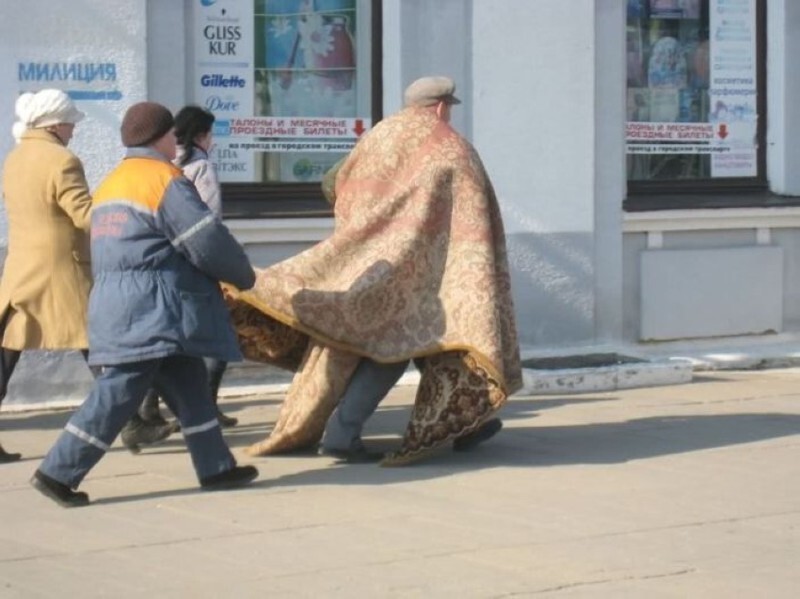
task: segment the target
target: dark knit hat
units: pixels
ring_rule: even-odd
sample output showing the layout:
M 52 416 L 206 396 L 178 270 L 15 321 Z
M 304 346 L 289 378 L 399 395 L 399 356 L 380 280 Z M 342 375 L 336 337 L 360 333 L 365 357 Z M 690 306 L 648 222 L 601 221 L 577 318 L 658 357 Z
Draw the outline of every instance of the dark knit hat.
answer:
M 160 104 L 153 102 L 140 102 L 129 107 L 123 118 L 120 130 L 123 145 L 129 147 L 146 146 L 162 137 L 174 126 L 173 116 L 167 108 Z

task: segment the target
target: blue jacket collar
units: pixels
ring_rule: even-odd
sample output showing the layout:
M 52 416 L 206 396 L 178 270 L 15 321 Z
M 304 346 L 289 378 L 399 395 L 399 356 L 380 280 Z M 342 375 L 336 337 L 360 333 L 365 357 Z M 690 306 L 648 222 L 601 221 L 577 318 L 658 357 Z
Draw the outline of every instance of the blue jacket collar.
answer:
M 170 163 L 166 156 L 150 147 L 131 147 L 126 150 L 125 158 L 149 158 L 159 160 L 165 162 Z

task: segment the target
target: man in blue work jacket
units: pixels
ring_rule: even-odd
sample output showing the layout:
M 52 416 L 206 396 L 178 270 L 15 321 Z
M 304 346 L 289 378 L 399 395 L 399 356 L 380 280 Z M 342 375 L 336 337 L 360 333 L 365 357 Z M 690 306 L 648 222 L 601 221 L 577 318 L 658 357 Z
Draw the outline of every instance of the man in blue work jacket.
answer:
M 76 411 L 30 481 L 37 490 L 66 508 L 89 504 L 88 494 L 75 490 L 136 411 L 151 385 L 160 392 L 178 417 L 202 490 L 219 490 L 247 484 L 259 475 L 254 466 L 237 466 L 221 432 L 209 389 L 203 356 L 229 361 L 242 359 L 218 283 L 224 281 L 244 290 L 253 286 L 256 277 L 243 249 L 220 220 L 214 217 L 193 186 L 171 162 L 177 149 L 172 114 L 163 105 L 143 101 L 130 107 L 122 120 L 121 139 L 128 152 L 120 165 L 104 180 L 93 197 L 91 251 L 94 282 L 89 301 L 89 364 L 104 368 L 83 405 Z

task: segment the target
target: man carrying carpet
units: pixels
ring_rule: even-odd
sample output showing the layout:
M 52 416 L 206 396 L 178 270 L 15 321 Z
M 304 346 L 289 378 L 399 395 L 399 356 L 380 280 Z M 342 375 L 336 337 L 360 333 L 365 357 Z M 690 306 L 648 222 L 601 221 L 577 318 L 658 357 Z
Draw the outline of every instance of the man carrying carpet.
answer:
M 449 125 L 451 105 L 458 103 L 451 78 L 427 76 L 412 83 L 405 91 L 405 108 L 377 124 L 326 177 L 322 188 L 334 207 L 335 229 L 332 236 L 294 257 L 257 273 L 257 284 L 247 293 L 228 289 L 229 305 L 245 356 L 297 370 L 274 428 L 266 439 L 247 448 L 250 455 L 279 454 L 311 448 L 321 441 L 320 453 L 353 463 L 382 458 L 382 466 L 411 463 L 446 445 L 465 450 L 495 434 L 502 425 L 493 415 L 521 385 L 520 361 L 503 227 L 495 193 L 475 149 Z M 361 427 L 401 375 L 412 358 L 421 370 L 421 380 L 410 420 L 398 450 L 385 456 L 367 451 L 361 440 Z

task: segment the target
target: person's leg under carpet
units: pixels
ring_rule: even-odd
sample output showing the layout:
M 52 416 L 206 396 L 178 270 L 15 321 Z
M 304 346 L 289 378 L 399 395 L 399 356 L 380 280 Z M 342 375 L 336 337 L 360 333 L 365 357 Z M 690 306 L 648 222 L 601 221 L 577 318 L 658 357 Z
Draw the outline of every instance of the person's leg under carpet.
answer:
M 15 367 L 21 355 L 21 351 L 2 348 L 0 351 L 0 405 L 6 395 L 8 384 Z M 17 461 L 22 458 L 20 453 L 14 453 L 6 452 L 0 443 L 0 463 L 8 463 Z
M 95 381 L 88 397 L 72 416 L 54 445 L 46 455 L 39 469 L 46 476 L 72 489 L 77 488 L 86 475 L 106 453 L 124 425 L 137 410 L 159 367 L 160 359 L 135 363 L 107 366 Z
M 204 365 L 201 358 L 186 356 L 172 356 L 164 359 L 162 367 L 156 375 L 154 386 L 178 418 L 190 453 L 197 476 L 203 488 L 226 488 L 249 482 L 257 476 L 257 470 L 253 467 L 237 467 L 236 462 L 223 437 L 219 422 L 216 417 L 216 410 L 212 402 Z
M 366 358 L 362 358 L 350 382 L 337 407 L 328 420 L 322 442 L 322 451 L 363 451 L 361 436 L 363 427 L 368 419 L 374 412 L 380 402 L 398 381 L 407 368 L 409 360 L 385 365 Z

